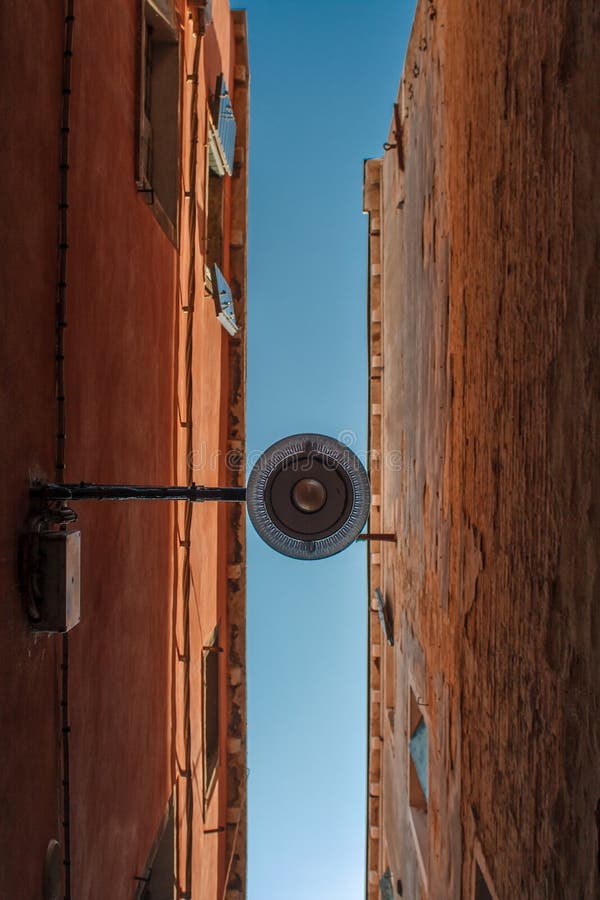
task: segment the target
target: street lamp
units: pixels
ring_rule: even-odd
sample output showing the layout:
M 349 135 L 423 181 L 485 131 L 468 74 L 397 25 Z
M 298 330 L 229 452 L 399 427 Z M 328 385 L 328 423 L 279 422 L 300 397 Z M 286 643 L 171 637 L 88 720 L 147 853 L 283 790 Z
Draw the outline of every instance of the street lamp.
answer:
M 21 580 L 30 617 L 40 629 L 65 631 L 79 620 L 79 532 L 50 527 L 73 521 L 76 517 L 66 504 L 76 501 L 105 500 L 185 500 L 193 502 L 246 502 L 250 519 L 259 536 L 278 553 L 297 559 L 314 560 L 326 558 L 343 550 L 357 538 L 367 520 L 370 504 L 370 486 L 366 471 L 359 459 L 345 444 L 325 435 L 309 433 L 290 436 L 275 443 L 264 452 L 253 467 L 246 487 L 108 485 L 83 482 L 70 484 L 36 482 L 29 488 L 35 511 L 21 545 Z M 40 591 L 46 609 L 42 622 L 35 596 Z

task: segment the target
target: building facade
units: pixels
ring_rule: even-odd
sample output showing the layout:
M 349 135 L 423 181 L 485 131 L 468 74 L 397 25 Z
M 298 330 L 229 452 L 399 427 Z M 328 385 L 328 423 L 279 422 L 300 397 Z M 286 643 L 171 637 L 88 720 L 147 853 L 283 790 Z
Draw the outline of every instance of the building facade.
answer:
M 369 532 L 391 538 L 369 543 L 369 725 L 366 860 L 366 898 L 452 900 L 597 897 L 600 890 L 599 847 L 600 785 L 597 766 L 599 682 L 597 594 L 600 546 L 594 510 L 600 493 L 597 469 L 599 408 L 597 347 L 600 334 L 593 280 L 597 273 L 599 151 L 593 122 L 598 113 L 597 9 L 588 1 L 578 5 L 505 3 L 484 7 L 469 0 L 419 0 L 383 155 L 364 164 L 364 207 L 369 219 L 369 457 L 373 499 Z
M 249 77 L 245 13 L 230 11 L 226 0 L 130 0 L 99 5 L 86 0 L 7 5 L 1 11 L 4 68 L 2 165 L 4 302 L 2 419 L 6 430 L 2 467 L 2 774 L 3 820 L 0 826 L 0 898 L 242 898 L 246 890 L 245 514 L 241 503 L 73 502 L 81 544 L 80 607 L 66 633 L 49 630 L 44 595 L 31 571 L 31 481 L 244 486 L 245 358 Z M 54 521 L 34 527 L 59 531 Z

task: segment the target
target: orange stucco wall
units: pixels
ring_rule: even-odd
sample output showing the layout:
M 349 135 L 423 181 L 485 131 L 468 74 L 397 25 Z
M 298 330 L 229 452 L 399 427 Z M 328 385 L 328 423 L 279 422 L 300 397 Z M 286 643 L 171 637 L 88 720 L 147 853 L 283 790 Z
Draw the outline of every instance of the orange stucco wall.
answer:
M 41 864 L 48 840 L 57 831 L 58 703 L 56 687 L 57 641 L 34 637 L 27 627 L 17 587 L 16 561 L 17 533 L 27 514 L 27 490 L 30 471 L 52 471 L 54 448 L 54 288 L 56 277 L 56 213 L 58 190 L 58 90 L 61 66 L 59 2 L 50 2 L 35 11 L 27 4 L 8 3 L 1 13 L 11 26 L 0 29 L 0 40 L 4 86 L 0 98 L 3 121 L 12 123 L 0 142 L 0 179 L 3 208 L 1 227 L 2 314 L 0 419 L 3 431 L 1 458 L 2 478 L 0 513 L 0 686 L 2 702 L 0 745 L 3 814 L 0 818 L 0 897 L 39 895 Z M 32 34 L 37 35 L 35 55 L 30 52 Z
M 214 21 L 202 43 L 198 89 L 198 158 L 195 199 L 188 199 L 193 82 L 189 81 L 196 39 L 181 5 L 182 76 L 181 80 L 182 178 L 179 251 L 174 248 L 135 186 L 136 55 L 140 5 L 136 0 L 107 4 L 76 0 L 70 131 L 68 289 L 65 345 L 66 481 L 218 484 L 222 477 L 227 408 L 227 335 L 215 317 L 213 299 L 204 295 L 204 204 L 207 95 L 221 70 L 232 84 L 232 28 L 227 3 L 214 2 Z M 194 505 L 187 541 L 185 504 L 79 504 L 82 545 L 81 622 L 70 634 L 71 893 L 78 897 L 131 898 L 174 786 L 177 798 L 179 875 L 181 889 L 194 885 L 194 897 L 215 896 L 226 867 L 223 835 L 203 832 L 224 822 L 226 768 L 205 811 L 202 778 L 202 649 L 217 623 L 226 625 L 226 519 L 214 504 Z M 0 897 L 39 897 L 44 850 L 50 838 L 62 839 L 59 700 L 61 637 L 32 634 L 21 606 L 16 579 L 16 533 L 25 521 L 30 472 L 53 479 L 56 420 L 54 360 L 59 124 L 64 4 L 53 2 L 30 6 L 12 3 L 1 14 L 12 26 L 0 32 L 6 86 L 2 103 L 11 134 L 0 146 L 6 210 L 0 254 L 5 277 L 2 353 L 4 439 L 0 522 L 2 603 L 1 610 L 2 798 Z M 187 721 L 191 730 L 191 772 L 185 772 Z M 190 202 L 197 203 L 195 233 L 190 227 Z M 195 275 L 194 303 L 189 307 L 190 273 Z M 225 192 L 225 228 L 229 221 L 229 186 Z M 189 659 L 180 659 L 187 638 Z
M 182 228 L 179 281 L 182 306 L 186 305 L 192 269 L 197 287 L 193 309 L 180 312 L 178 322 L 179 374 L 177 388 L 178 410 L 190 409 L 186 427 L 176 430 L 178 478 L 185 478 L 191 455 L 191 479 L 203 485 L 225 484 L 223 467 L 227 413 L 227 358 L 228 336 L 215 317 L 212 297 L 204 294 L 206 163 L 203 158 L 197 166 L 195 186 L 197 209 L 196 227 L 193 241 Z M 220 645 L 226 647 L 226 575 L 225 510 L 209 503 L 193 507 L 189 536 L 189 563 L 192 574 L 189 597 L 189 643 L 191 663 L 191 686 L 199 702 L 202 685 L 202 652 L 218 624 Z M 219 778 L 206 805 L 202 780 L 202 757 L 196 759 L 191 791 L 182 779 L 178 787 L 178 813 L 182 824 L 179 862 L 181 882 L 189 885 L 191 871 L 192 886 L 202 896 L 210 896 L 218 881 L 221 894 L 226 865 L 222 832 L 211 830 L 223 827 L 226 810 L 225 766 L 221 764 Z M 232 58 L 232 26 L 226 3 L 213 4 L 214 26 L 207 30 L 199 59 L 197 147 L 207 145 L 207 119 L 204 111 L 218 74 L 223 71 L 229 84 L 233 83 Z M 183 180 L 187 188 L 191 184 L 190 159 L 193 114 L 194 80 L 187 80 L 183 91 Z M 185 586 L 186 548 L 179 548 L 179 582 L 176 627 L 178 645 L 184 646 L 186 594 Z M 195 43 L 189 21 L 185 28 L 185 72 L 193 75 Z M 192 705 L 191 733 L 202 734 L 202 706 L 198 701 Z M 183 823 L 189 812 L 200 825 L 195 831 L 191 847 Z M 185 696 L 186 673 L 181 667 L 175 671 L 176 695 Z M 178 726 L 176 741 L 178 760 L 185 760 L 185 732 Z M 224 197 L 224 234 L 228 234 L 230 189 L 226 179 Z M 221 722 L 226 722 L 225 674 L 221 666 Z M 182 504 L 178 510 L 178 534 L 186 536 L 185 510 Z M 224 273 L 227 277 L 229 242 L 225 240 Z M 184 200 L 183 221 L 190 220 L 189 200 Z M 220 763 L 225 761 L 224 732 L 222 728 Z

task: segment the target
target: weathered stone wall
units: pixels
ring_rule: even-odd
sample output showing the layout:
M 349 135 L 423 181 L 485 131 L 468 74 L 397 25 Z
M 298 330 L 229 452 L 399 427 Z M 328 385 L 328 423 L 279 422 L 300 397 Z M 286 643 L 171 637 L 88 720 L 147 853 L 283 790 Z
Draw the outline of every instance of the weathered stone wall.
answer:
M 397 531 L 397 545 L 382 546 L 381 585 L 395 613 L 396 662 L 394 726 L 383 732 L 383 818 L 379 825 L 379 860 L 369 862 L 371 884 L 388 864 L 407 897 L 473 897 L 475 855 L 497 897 L 596 897 L 599 889 L 597 813 L 600 790 L 597 768 L 599 681 L 598 635 L 599 480 L 594 462 L 600 449 L 598 343 L 600 323 L 593 285 L 598 276 L 598 144 L 593 125 L 598 116 L 600 66 L 594 48 L 600 24 L 594 4 L 439 2 L 424 0 L 418 6 L 397 101 L 401 128 L 392 123 L 388 143 L 402 142 L 402 155 L 393 146 L 384 155 L 381 185 L 381 223 L 383 351 L 382 520 L 385 531 Z M 426 858 L 420 867 L 408 806 L 408 696 L 419 693 L 429 731 L 429 791 Z M 391 465 L 391 451 L 401 452 L 401 466 Z

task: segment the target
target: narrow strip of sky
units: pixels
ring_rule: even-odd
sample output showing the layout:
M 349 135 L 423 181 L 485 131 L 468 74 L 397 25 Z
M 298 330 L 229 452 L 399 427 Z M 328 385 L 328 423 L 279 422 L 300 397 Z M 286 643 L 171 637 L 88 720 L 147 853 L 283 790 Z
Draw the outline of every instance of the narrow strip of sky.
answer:
M 362 214 L 362 159 L 382 155 L 414 10 L 414 1 L 372 0 L 370 4 L 333 0 L 317 5 L 288 0 L 247 0 L 248 17 L 251 77 L 248 333 L 248 452 L 250 460 L 280 437 L 306 430 L 341 436 L 364 458 L 367 438 L 366 279 L 366 220 Z M 248 529 L 249 900 L 357 900 L 364 897 L 366 759 L 366 562 L 364 545 L 355 545 L 333 559 L 307 563 L 276 556 Z

